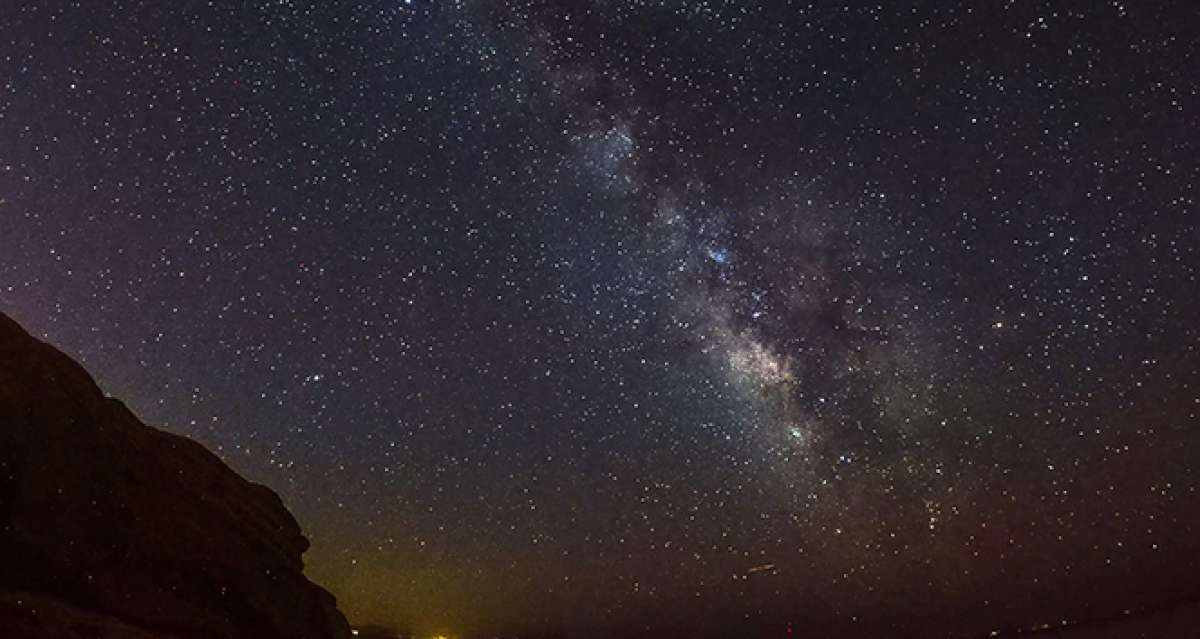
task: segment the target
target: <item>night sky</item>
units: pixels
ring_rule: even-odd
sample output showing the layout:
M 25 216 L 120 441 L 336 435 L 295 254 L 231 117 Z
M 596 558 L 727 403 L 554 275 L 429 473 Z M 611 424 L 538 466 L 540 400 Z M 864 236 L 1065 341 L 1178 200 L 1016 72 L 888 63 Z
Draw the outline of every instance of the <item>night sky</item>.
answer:
M 1200 594 L 1200 13 L 1194 1 L 927 2 L 866 4 L 645 1 L 81 2 L 8 0 L 0 14 L 0 309 L 77 359 L 147 422 L 198 439 L 244 475 L 278 490 L 312 539 L 307 574 L 333 591 L 350 620 L 428 633 L 560 632 L 568 636 L 869 636 L 946 636 L 1101 618 Z

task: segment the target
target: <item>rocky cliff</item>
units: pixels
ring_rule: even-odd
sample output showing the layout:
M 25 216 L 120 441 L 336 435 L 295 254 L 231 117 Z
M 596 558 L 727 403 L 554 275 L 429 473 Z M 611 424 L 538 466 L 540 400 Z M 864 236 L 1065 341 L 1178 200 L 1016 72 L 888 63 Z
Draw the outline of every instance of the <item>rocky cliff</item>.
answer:
M 85 370 L 59 351 L 31 337 L 10 319 L 0 314 L 0 626 L 12 636 L 45 638 L 120 637 L 341 639 L 351 634 L 331 595 L 303 577 L 302 555 L 309 544 L 275 492 L 243 479 L 198 443 L 145 425 L 119 401 L 105 397 Z

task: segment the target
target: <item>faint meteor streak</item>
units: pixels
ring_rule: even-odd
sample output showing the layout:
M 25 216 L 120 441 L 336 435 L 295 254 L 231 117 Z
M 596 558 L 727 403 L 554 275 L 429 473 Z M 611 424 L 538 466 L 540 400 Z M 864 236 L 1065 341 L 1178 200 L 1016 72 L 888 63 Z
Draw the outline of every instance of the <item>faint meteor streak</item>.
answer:
M 747 575 L 763 572 L 774 572 L 776 567 L 773 563 L 766 564 L 755 566 L 747 570 Z

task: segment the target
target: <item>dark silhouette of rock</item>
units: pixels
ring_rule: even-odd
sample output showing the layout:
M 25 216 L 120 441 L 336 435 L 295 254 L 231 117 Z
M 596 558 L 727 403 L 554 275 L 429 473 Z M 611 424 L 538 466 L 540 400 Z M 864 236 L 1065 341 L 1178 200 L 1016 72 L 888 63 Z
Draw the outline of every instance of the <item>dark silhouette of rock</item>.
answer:
M 309 544 L 275 492 L 240 477 L 197 442 L 143 425 L 120 401 L 105 397 L 85 370 L 56 349 L 32 337 L 0 313 L 0 627 L 10 636 L 45 638 L 94 637 L 344 639 L 351 633 L 332 596 L 303 577 L 302 555 Z

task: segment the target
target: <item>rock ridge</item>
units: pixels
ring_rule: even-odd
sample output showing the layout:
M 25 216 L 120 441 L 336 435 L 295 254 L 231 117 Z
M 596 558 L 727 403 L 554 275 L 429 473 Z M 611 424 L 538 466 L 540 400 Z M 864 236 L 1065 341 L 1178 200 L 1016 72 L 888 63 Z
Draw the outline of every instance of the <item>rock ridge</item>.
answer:
M 266 487 L 245 480 L 197 442 L 145 425 L 117 399 L 107 398 L 84 368 L 50 345 L 31 336 L 14 321 L 0 313 L 0 550 L 0 625 L 32 638 L 91 637 L 345 639 L 351 632 L 332 595 L 304 577 L 302 556 L 309 543 L 278 495 Z

